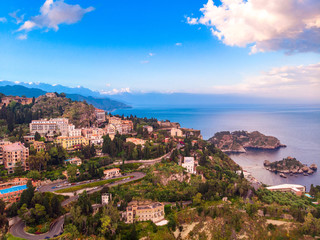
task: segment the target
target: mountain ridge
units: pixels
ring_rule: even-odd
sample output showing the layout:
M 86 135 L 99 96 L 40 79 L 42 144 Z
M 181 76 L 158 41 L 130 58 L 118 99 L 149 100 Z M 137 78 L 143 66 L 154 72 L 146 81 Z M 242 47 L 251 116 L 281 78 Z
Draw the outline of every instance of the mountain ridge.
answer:
M 97 108 L 99 108 L 108 111 L 112 111 L 116 109 L 127 108 L 131 107 L 130 106 L 119 101 L 108 98 L 97 98 L 90 96 L 83 96 L 79 94 L 70 94 L 66 93 L 66 97 L 72 99 L 70 100 L 79 101 L 85 101 L 89 104 L 91 104 Z M 7 95 L 19 96 L 34 97 L 36 98 L 47 93 L 46 91 L 36 88 L 30 88 L 20 85 L 8 85 L 4 86 L 0 86 L 0 93 Z

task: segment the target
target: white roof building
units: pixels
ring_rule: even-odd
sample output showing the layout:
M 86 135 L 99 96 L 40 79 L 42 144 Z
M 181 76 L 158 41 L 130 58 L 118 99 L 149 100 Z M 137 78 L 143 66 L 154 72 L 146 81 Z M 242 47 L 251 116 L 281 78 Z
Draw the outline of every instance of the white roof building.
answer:
M 278 185 L 267 187 L 268 190 L 273 191 L 288 192 L 292 192 L 299 196 L 306 191 L 306 190 L 305 186 L 294 184 L 280 184 L 282 185 Z
M 186 168 L 187 172 L 188 172 L 192 174 L 196 174 L 195 166 L 194 157 L 184 157 L 184 163 L 182 163 L 182 167 Z

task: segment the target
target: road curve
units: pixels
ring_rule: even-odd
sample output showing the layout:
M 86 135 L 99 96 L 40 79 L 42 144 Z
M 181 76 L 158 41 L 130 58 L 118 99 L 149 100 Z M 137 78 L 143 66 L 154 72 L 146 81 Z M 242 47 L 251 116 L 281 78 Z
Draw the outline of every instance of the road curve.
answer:
M 55 222 L 51 224 L 50 229 L 47 233 L 36 235 L 31 234 L 27 233 L 24 231 L 25 223 L 21 220 L 20 220 L 10 228 L 10 233 L 16 237 L 25 238 L 23 239 L 39 240 L 48 238 L 52 238 L 59 235 L 63 232 L 64 216 L 60 216 Z
M 63 216 L 59 217 L 56 221 L 51 224 L 50 229 L 47 233 L 43 234 L 35 235 L 27 233 L 24 230 L 25 224 L 21 219 L 15 224 L 10 228 L 10 232 L 13 236 L 22 238 L 30 240 L 39 240 L 43 239 L 50 238 L 60 235 L 63 231 L 64 218 L 64 214 Z M 123 184 L 143 178 L 145 174 L 141 172 L 134 172 L 127 175 L 125 176 L 128 177 L 133 176 L 133 178 L 131 178 L 108 184 L 105 185 L 110 186 L 114 186 Z M 74 196 L 62 202 L 62 206 L 64 206 L 68 204 L 73 201 L 78 199 L 78 196 Z M 100 186 L 99 188 L 89 191 L 88 190 L 88 194 L 91 194 L 95 192 L 100 191 L 103 187 L 104 186 Z

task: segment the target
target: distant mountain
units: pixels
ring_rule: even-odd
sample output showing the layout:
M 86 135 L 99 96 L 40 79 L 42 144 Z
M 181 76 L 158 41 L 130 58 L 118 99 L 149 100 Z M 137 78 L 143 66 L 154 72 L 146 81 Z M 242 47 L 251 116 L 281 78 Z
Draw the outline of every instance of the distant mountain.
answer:
M 66 94 L 66 98 L 67 97 L 75 101 L 85 101 L 90 104 L 91 104 L 97 108 L 99 108 L 107 111 L 111 111 L 117 109 L 126 108 L 131 107 L 119 101 L 110 99 L 111 98 L 97 98 L 90 96 L 88 97 L 77 94 Z M 0 86 L 0 93 L 2 93 L 6 95 L 21 96 L 32 97 L 38 97 L 45 94 L 47 92 L 40 89 L 34 88 L 29 88 L 24 86 L 18 85 L 8 85 L 6 86 Z
M 98 91 L 93 91 L 87 88 L 81 87 L 82 86 L 76 87 L 69 87 L 57 84 L 58 85 L 54 85 L 43 83 L 30 83 L 18 82 L 6 81 L 2 80 L 4 81 L 0 81 L 0 86 L 15 85 L 23 86 L 29 88 L 34 88 L 42 90 L 46 92 L 56 92 L 60 93 L 63 92 L 67 94 L 78 94 L 83 96 L 102 97 L 103 99 L 104 95 L 103 97 Z
M 110 99 L 111 98 L 97 98 L 90 96 L 86 97 L 78 94 L 66 94 L 67 97 L 75 101 L 85 101 L 89 104 L 91 104 L 95 106 L 97 108 L 102 109 L 107 111 L 111 111 L 117 109 L 130 108 L 130 106 L 119 101 Z
M 212 105 L 241 104 L 271 104 L 288 103 L 283 100 L 248 96 L 244 95 L 228 94 L 203 94 L 181 93 L 158 93 L 124 93 L 116 95 L 112 95 L 112 99 L 120 100 L 123 102 L 132 106 L 166 106 L 170 107 L 181 106 L 208 106 Z
M 0 93 L 2 93 L 6 95 L 19 96 L 24 96 L 30 98 L 34 97 L 38 97 L 45 94 L 46 92 L 42 90 L 34 88 L 27 88 L 23 86 L 18 85 L 14 85 L 12 86 L 0 86 Z

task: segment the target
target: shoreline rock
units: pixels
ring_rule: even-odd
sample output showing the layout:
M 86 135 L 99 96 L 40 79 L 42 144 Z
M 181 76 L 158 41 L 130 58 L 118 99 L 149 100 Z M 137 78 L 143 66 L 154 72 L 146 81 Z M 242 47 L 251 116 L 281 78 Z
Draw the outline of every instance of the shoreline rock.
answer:
M 280 177 L 284 177 L 284 178 L 288 177 L 285 175 L 295 176 L 301 174 L 305 176 L 307 176 L 312 175 L 317 169 L 317 165 L 315 164 L 311 164 L 309 168 L 308 166 L 303 164 L 295 158 L 289 157 L 287 157 L 280 161 L 270 162 L 269 160 L 265 160 L 263 164 L 266 170 L 276 173 L 279 173 Z
M 286 145 L 282 144 L 278 138 L 271 136 L 267 136 L 257 131 L 252 132 L 242 131 L 236 131 L 232 132 L 226 131 L 216 133 L 211 139 L 207 140 L 212 143 L 222 151 L 222 152 L 231 154 L 233 153 L 237 154 L 238 153 L 245 153 L 249 150 L 276 150 L 283 147 L 286 147 Z

